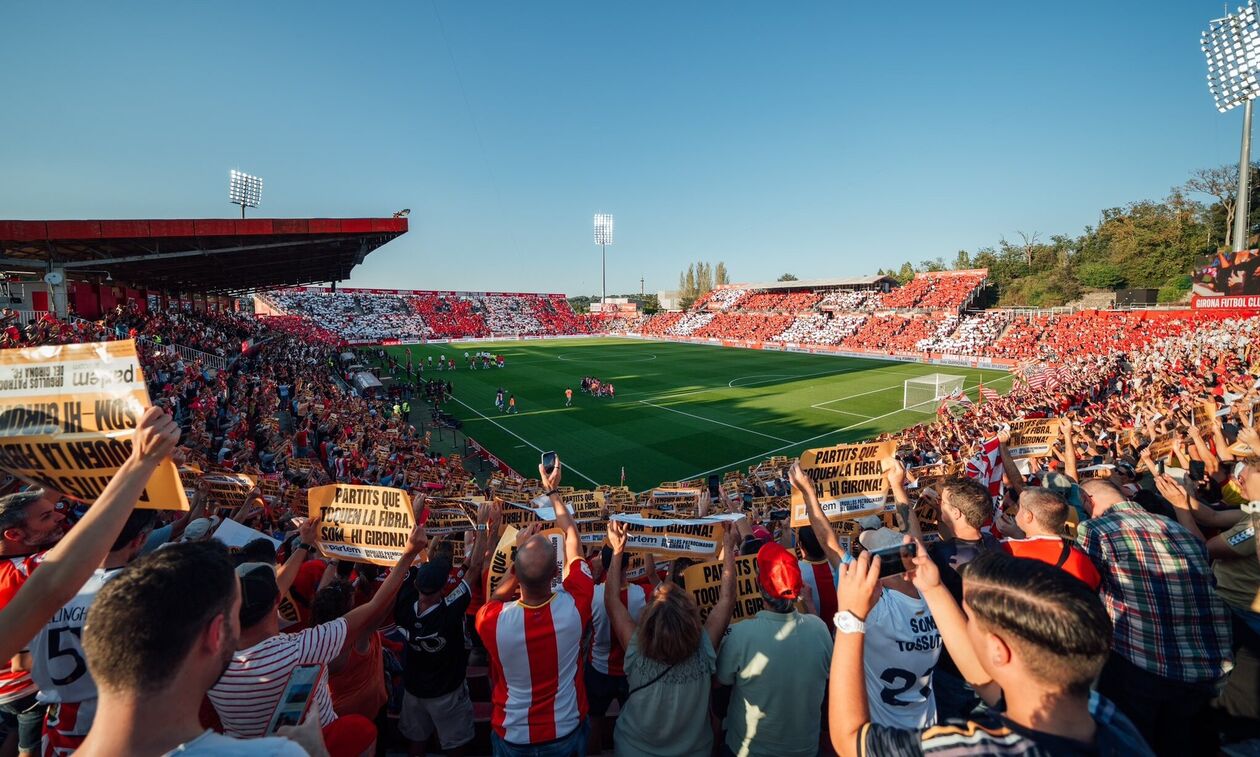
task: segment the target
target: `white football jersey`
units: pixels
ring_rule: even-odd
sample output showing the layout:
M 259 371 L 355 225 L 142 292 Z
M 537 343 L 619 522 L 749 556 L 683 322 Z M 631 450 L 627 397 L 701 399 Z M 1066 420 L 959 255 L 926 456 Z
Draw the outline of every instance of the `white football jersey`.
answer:
M 925 602 L 885 587 L 878 601 L 867 618 L 864 639 L 864 668 L 871 722 L 884 726 L 917 730 L 936 724 L 936 709 L 931 675 L 941 653 L 941 639 L 934 620 Z

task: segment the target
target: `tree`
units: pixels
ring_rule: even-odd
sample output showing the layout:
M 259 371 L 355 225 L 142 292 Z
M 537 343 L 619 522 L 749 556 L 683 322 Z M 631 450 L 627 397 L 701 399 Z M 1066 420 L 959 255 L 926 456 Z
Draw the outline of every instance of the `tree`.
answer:
M 682 298 L 693 300 L 698 297 L 696 275 L 694 264 L 688 266 L 688 268 L 685 273 L 685 282 L 682 293 Z
M 1229 164 L 1213 168 L 1198 169 L 1192 173 L 1191 178 L 1184 184 L 1184 190 L 1189 193 L 1208 195 L 1216 199 L 1224 213 L 1224 222 L 1220 239 L 1222 246 L 1229 243 L 1236 210 L 1237 189 L 1239 172 L 1238 166 Z M 1258 168 L 1254 164 L 1251 168 L 1253 181 Z
M 785 273 L 778 277 L 777 281 L 781 282 L 792 281 L 799 281 L 798 277 L 790 273 Z
M 915 274 L 915 271 L 911 263 L 907 261 L 901 267 L 895 276 L 899 283 L 904 285 L 913 279 Z
M 1123 272 L 1113 264 L 1102 262 L 1084 264 L 1077 270 L 1077 276 L 1081 283 L 1089 287 L 1104 289 L 1118 289 L 1126 284 Z
M 696 295 L 700 296 L 705 294 L 713 289 L 712 269 L 710 264 L 701 261 L 696 263 Z
M 953 270 L 966 270 L 972 268 L 972 262 L 969 253 L 965 250 L 959 250 L 955 258 L 953 265 Z
M 1033 256 L 1034 248 L 1038 245 L 1039 237 L 1039 232 L 1034 231 L 1031 235 L 1021 231 L 1016 232 L 1021 237 L 1022 245 L 1021 245 L 1025 255 L 1026 264 L 1030 270 L 1033 266 Z
M 720 261 L 716 265 L 714 277 L 716 285 L 725 285 L 730 283 L 729 275 L 724 262 Z

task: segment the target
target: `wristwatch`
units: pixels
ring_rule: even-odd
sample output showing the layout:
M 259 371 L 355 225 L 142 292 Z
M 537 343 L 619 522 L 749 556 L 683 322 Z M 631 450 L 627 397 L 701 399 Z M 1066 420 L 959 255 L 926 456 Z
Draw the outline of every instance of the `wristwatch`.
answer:
M 833 624 L 837 632 L 842 633 L 865 633 L 865 623 L 848 610 L 837 612 L 833 617 Z

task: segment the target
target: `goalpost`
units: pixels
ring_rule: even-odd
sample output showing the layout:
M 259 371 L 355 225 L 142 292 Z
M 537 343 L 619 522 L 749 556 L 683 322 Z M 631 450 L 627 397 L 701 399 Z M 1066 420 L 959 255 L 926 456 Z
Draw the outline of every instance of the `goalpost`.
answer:
M 935 373 L 909 379 L 904 382 L 903 410 L 933 414 L 937 411 L 942 399 L 962 390 L 965 377 L 960 375 Z

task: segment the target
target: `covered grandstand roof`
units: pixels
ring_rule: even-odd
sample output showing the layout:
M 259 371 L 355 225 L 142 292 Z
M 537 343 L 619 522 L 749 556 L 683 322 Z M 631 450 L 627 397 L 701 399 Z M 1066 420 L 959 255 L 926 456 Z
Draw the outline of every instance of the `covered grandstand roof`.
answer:
M 0 263 L 6 268 L 42 273 L 54 267 L 65 268 L 67 275 L 106 272 L 117 280 L 139 286 L 191 292 L 232 293 L 347 279 L 352 269 L 372 251 L 408 231 L 407 218 L 303 219 L 249 219 L 74 220 L 0 220 Z
M 875 286 L 884 281 L 888 281 L 895 286 L 898 285 L 897 279 L 889 276 L 875 275 L 873 276 L 827 279 L 820 279 L 785 281 L 779 281 L 761 284 L 743 284 L 735 285 L 741 288 L 764 290 L 809 289 L 850 287 Z

